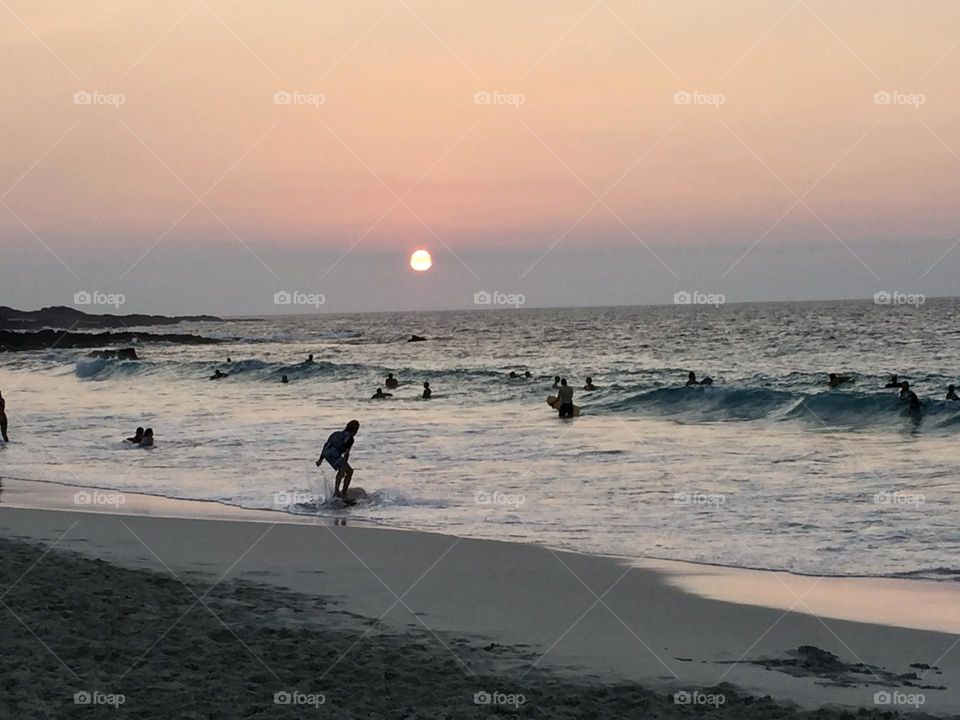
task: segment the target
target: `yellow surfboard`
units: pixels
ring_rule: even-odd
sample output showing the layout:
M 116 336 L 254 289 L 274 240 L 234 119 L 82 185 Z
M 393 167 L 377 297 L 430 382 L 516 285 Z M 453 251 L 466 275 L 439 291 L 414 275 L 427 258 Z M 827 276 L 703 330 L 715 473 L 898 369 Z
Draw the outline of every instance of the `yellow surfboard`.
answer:
M 555 396 L 548 396 L 546 399 L 546 403 L 555 410 L 559 410 L 559 398 Z M 581 407 L 575 404 L 573 406 L 573 416 L 575 417 L 579 416 L 581 411 Z

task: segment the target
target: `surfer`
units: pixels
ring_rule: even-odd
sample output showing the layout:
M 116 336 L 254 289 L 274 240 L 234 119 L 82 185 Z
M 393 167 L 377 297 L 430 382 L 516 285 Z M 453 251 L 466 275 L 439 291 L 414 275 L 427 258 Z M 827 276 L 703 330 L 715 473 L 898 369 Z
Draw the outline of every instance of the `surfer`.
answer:
M 947 389 L 946 400 L 951 401 L 960 401 L 960 396 L 957 395 L 955 391 L 955 386 L 952 384 L 950 384 Z
M 388 389 L 395 389 L 398 387 L 399 383 L 392 373 L 388 373 L 388 375 L 385 380 L 385 384 Z
M 828 386 L 831 388 L 835 388 L 843 384 L 851 382 L 852 380 L 851 376 L 845 375 L 838 375 L 834 373 L 830 373 L 828 376 Z
M 287 375 L 283 375 L 281 379 L 281 383 L 284 384 L 288 384 L 289 382 L 288 376 Z
M 430 383 L 426 381 L 422 384 L 424 389 L 422 395 L 422 399 L 430 399 L 432 395 L 432 391 L 430 387 Z
M 574 392 L 572 387 L 568 385 L 567 381 L 564 377 L 560 382 L 558 389 L 557 396 L 558 413 L 560 418 L 572 418 L 574 411 L 573 398 Z
M 524 374 L 524 378 L 526 378 L 528 379 L 532 377 L 532 375 L 530 371 L 528 369 Z
M 384 393 L 382 388 L 377 388 L 376 392 L 370 398 L 376 400 L 392 398 L 394 396 L 390 393 Z
M 311 354 L 309 354 L 307 359 L 305 362 L 308 364 L 313 364 L 314 362 L 314 356 L 311 352 Z
M 152 428 L 147 428 L 144 432 L 141 442 L 139 443 L 140 447 L 153 447 L 154 443 L 154 434 Z
M 695 372 L 688 372 L 688 378 L 685 386 L 702 385 L 713 385 L 713 380 L 709 376 L 700 381 L 697 380 Z
M 888 382 L 885 386 L 885 389 L 891 389 L 900 388 L 901 384 L 898 378 L 898 374 L 891 374 Z
M 229 374 L 224 373 L 220 370 L 216 368 L 214 375 L 209 378 L 209 380 L 220 380 L 224 378 L 229 377 Z
M 136 445 L 140 445 L 144 438 L 145 431 L 143 427 L 137 427 L 135 433 L 133 437 L 126 438 L 125 441 Z
M 518 374 L 514 371 L 509 372 L 509 377 L 511 380 L 518 379 Z
M 320 458 L 315 462 L 318 468 L 325 459 L 337 472 L 335 483 L 335 497 L 346 498 L 353 474 L 353 469 L 348 462 L 351 449 L 354 443 L 354 439 L 359 430 L 360 424 L 357 420 L 351 420 L 342 431 L 338 431 L 331 434 L 322 449 Z M 343 485 L 342 492 L 340 486 L 342 481 Z
M 910 413 L 915 415 L 919 413 L 923 405 L 914 391 L 911 390 L 907 381 L 903 381 L 901 385 L 901 391 L 899 395 L 900 398 L 906 400 L 908 403 Z
M 588 376 L 586 379 L 585 385 L 583 389 L 585 391 L 593 391 L 597 389 L 596 386 L 593 385 L 592 378 Z
M 5 442 L 9 442 L 8 433 L 8 420 L 5 412 L 6 402 L 1 393 L 0 394 L 0 434 Z

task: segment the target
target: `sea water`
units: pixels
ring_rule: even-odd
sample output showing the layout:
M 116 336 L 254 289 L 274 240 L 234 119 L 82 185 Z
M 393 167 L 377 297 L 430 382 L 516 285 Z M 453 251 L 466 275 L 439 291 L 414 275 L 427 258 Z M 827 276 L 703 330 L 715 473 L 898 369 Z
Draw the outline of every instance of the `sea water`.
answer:
M 348 513 L 352 518 L 393 526 L 627 557 L 654 557 L 817 574 L 960 578 L 960 404 L 943 400 L 947 384 L 960 381 L 960 301 L 932 299 L 913 308 L 852 302 L 338 315 L 319 314 L 179 325 L 161 331 L 194 333 L 224 340 L 220 345 L 138 344 L 139 361 L 90 359 L 82 349 L 0 355 L 0 387 L 9 404 L 11 444 L 0 447 L 0 475 L 195 499 L 284 512 Z M 354 417 L 362 423 L 352 457 L 356 484 L 373 496 L 347 511 L 327 507 L 333 472 L 314 466 L 324 439 Z M 574 421 L 561 421 L 545 403 L 556 374 L 568 378 L 584 413 Z M 890 372 L 908 380 L 926 405 L 920 418 L 906 411 L 895 390 L 883 389 Z M 154 428 L 157 441 L 149 451 L 123 445 L 137 425 Z M 390 371 L 402 382 L 389 401 L 368 399 Z M 688 370 L 715 379 L 711 387 L 684 387 Z M 854 382 L 831 391 L 827 372 L 850 374 Z M 430 381 L 434 398 L 420 400 L 422 382 Z M 230 376 L 215 383 L 207 379 L 217 367 Z M 599 390 L 581 390 L 588 375 Z M 413 333 L 429 339 L 407 343 Z

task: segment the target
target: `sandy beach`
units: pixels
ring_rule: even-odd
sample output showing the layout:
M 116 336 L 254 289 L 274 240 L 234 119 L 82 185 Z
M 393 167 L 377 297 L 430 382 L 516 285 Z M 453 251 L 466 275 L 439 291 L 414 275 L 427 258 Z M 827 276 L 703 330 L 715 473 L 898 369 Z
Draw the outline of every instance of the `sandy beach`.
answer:
M 956 716 L 960 703 L 957 634 L 811 615 L 801 588 L 790 612 L 772 606 L 770 573 L 740 579 L 737 603 L 706 597 L 723 592 L 721 582 L 709 587 L 696 577 L 724 575 L 719 569 L 637 567 L 609 558 L 557 552 L 539 547 L 351 525 L 349 520 L 275 523 L 261 517 L 173 517 L 175 509 L 197 513 L 187 502 L 153 501 L 132 497 L 124 514 L 0 506 L 0 522 L 5 678 L 0 714 L 5 717 L 91 717 L 91 704 L 106 717 L 116 708 L 143 717 L 483 717 L 493 712 L 535 717 L 849 717 L 894 717 L 918 712 L 937 717 Z M 891 598 L 923 615 L 924 584 L 909 598 L 910 583 L 878 588 L 863 580 L 863 598 Z M 4 503 L 37 504 L 38 496 L 8 491 Z M 842 595 L 850 598 L 858 581 L 848 579 Z M 816 609 L 831 612 L 826 591 Z M 757 587 L 755 602 L 745 584 Z

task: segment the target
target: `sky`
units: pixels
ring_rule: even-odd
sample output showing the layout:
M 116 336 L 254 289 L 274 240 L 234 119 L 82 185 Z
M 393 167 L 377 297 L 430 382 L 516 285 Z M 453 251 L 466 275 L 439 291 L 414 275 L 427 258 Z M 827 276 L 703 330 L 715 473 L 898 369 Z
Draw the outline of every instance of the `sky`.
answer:
M 728 301 L 834 299 L 887 293 L 954 295 L 960 262 L 960 100 L 960 5 L 954 1 L 822 0 L 549 1 L 367 0 L 250 2 L 106 0 L 95 2 L 5 0 L 0 6 L 0 137 L 0 304 L 26 308 L 85 301 L 98 311 L 252 314 L 472 308 L 489 292 L 492 303 L 540 306 L 671 303 L 679 293 L 722 296 Z M 422 247 L 433 255 L 433 268 L 418 274 L 408 267 L 409 254 Z

